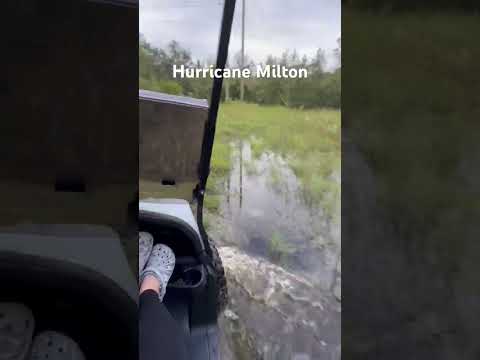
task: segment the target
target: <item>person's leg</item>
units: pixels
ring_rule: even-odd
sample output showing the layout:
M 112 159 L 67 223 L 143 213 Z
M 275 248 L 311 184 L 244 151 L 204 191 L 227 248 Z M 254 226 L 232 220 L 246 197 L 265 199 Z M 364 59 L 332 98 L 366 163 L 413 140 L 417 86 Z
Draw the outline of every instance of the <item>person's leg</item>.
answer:
M 140 296 L 139 327 L 139 360 L 159 360 L 161 359 L 184 360 L 188 359 L 186 347 L 185 336 L 176 321 L 171 315 L 159 299 L 160 287 L 160 283 L 154 276 L 146 276 L 143 281 Z
M 187 360 L 188 358 L 185 335 L 175 320 L 168 311 L 162 302 L 164 296 L 166 291 L 166 287 L 175 265 L 175 258 L 171 249 L 164 245 L 156 245 L 153 249 L 147 264 L 140 276 L 139 333 L 139 360 L 159 360 L 163 359 L 182 360 Z

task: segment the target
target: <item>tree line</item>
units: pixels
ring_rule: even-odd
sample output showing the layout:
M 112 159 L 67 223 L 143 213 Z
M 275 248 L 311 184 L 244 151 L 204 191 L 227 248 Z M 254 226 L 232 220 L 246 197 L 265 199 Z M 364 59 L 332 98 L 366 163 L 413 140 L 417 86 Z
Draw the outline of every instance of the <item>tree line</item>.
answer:
M 476 0 L 439 0 L 435 1 L 425 0 L 351 0 L 342 0 L 342 6 L 365 10 L 369 10 L 385 12 L 394 12 L 432 10 L 448 10 L 479 11 L 480 9 L 480 3 Z
M 286 51 L 280 56 L 269 55 L 263 63 L 257 63 L 246 57 L 244 67 L 249 67 L 254 75 L 257 65 L 278 65 L 293 68 L 307 68 L 309 77 L 305 79 L 296 78 L 260 78 L 252 77 L 244 80 L 245 88 L 244 101 L 259 104 L 306 108 L 325 107 L 339 108 L 341 91 L 341 46 L 339 39 L 335 55 L 338 66 L 333 72 L 326 72 L 326 53 L 320 48 L 313 57 L 301 56 L 295 51 Z M 139 49 L 139 84 L 141 88 L 179 95 L 189 96 L 197 98 L 209 98 L 213 80 L 209 78 L 174 78 L 172 73 L 173 65 L 197 68 L 203 68 L 215 63 L 214 59 L 194 60 L 190 52 L 175 41 L 170 42 L 165 48 L 160 49 L 153 46 L 140 34 Z M 240 79 L 224 79 L 224 84 L 222 92 L 222 100 L 238 100 L 240 96 Z M 231 59 L 229 67 L 234 68 L 241 68 L 241 54 L 237 53 Z

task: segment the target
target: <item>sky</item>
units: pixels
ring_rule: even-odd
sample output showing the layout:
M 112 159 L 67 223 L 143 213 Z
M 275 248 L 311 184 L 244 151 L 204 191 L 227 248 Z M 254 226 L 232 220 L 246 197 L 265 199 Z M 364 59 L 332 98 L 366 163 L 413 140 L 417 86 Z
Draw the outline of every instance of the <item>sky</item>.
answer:
M 332 52 L 337 46 L 337 40 L 341 35 L 341 0 L 245 0 L 246 9 L 245 40 L 245 50 L 249 58 L 256 62 L 264 61 L 269 54 L 279 56 L 286 50 L 296 49 L 299 54 L 312 57 L 319 47 L 327 52 L 327 68 L 332 68 L 336 61 Z M 140 0 L 139 30 L 151 44 L 157 47 L 163 47 L 172 40 L 176 40 L 185 48 L 190 49 L 193 59 L 214 59 L 216 55 L 223 4 L 223 0 Z M 229 50 L 230 58 L 241 49 L 241 28 L 242 0 L 237 0 L 235 15 Z

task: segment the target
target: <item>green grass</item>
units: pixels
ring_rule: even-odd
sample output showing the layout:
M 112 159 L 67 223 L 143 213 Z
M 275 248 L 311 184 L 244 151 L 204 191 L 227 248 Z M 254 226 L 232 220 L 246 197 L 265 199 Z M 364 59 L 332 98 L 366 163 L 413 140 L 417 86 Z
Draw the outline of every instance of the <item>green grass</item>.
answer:
M 478 15 L 430 13 L 377 15 L 345 10 L 343 13 L 346 25 L 343 45 L 348 52 L 344 58 L 343 76 L 347 84 L 348 94 L 343 96 L 348 121 L 345 125 L 352 140 L 358 144 L 378 180 L 382 201 L 386 208 L 396 212 L 391 214 L 400 222 L 421 225 L 426 232 L 438 227 L 443 212 L 456 204 L 467 204 L 469 199 L 479 195 L 470 193 L 471 189 L 463 184 L 464 180 L 457 174 L 460 161 L 469 160 L 473 165 L 480 129 L 480 103 L 472 100 L 473 94 L 480 94 L 480 83 L 473 79 L 480 71 L 480 49 L 477 45 L 480 23 Z M 469 210 L 480 213 L 479 206 Z
M 270 185 L 271 186 L 278 189 L 281 185 L 282 181 L 282 177 L 281 173 L 279 169 L 275 167 L 272 167 L 270 170 L 268 181 Z
M 413 263 L 419 269 L 432 269 L 448 281 L 458 278 L 465 252 L 472 248 L 477 231 L 480 207 L 478 186 L 473 186 L 474 169 L 478 169 L 478 135 L 480 131 L 480 101 L 471 100 L 480 93 L 480 83 L 477 79 L 480 69 L 480 48 L 477 43 L 480 24 L 478 15 L 431 13 L 376 14 L 372 12 L 356 12 L 344 7 L 342 13 L 343 70 L 344 90 L 342 97 L 345 135 L 355 144 L 368 163 L 378 186 L 380 210 L 378 216 L 379 229 L 386 222 L 394 224 L 396 234 L 371 252 L 383 254 L 391 249 L 402 252 L 397 257 Z M 346 339 L 348 343 L 366 352 L 378 345 L 364 342 L 364 334 L 358 333 L 355 338 Z M 477 281 L 469 283 L 471 293 L 478 291 Z
M 340 111 L 331 109 L 301 110 L 277 106 L 262 106 L 254 104 L 235 102 L 221 103 L 217 124 L 217 129 L 212 158 L 212 172 L 209 181 L 214 188 L 228 172 L 230 168 L 231 152 L 230 142 L 240 139 L 249 140 L 252 147 L 253 156 L 257 157 L 266 151 L 272 151 L 284 157 L 299 179 L 304 190 L 305 196 L 315 204 L 324 207 L 328 213 L 333 213 L 340 191 L 339 184 L 329 178 L 332 172 L 340 172 Z M 325 196 L 332 193 L 338 194 L 337 197 Z
M 205 196 L 204 203 L 205 208 L 210 211 L 214 213 L 218 211 L 220 206 L 221 200 L 221 196 L 216 194 L 217 193 L 206 193 L 209 195 Z
M 287 265 L 288 257 L 295 252 L 295 248 L 287 242 L 282 234 L 277 231 L 273 231 L 272 235 L 268 244 L 268 252 L 271 259 L 276 263 L 283 265 Z

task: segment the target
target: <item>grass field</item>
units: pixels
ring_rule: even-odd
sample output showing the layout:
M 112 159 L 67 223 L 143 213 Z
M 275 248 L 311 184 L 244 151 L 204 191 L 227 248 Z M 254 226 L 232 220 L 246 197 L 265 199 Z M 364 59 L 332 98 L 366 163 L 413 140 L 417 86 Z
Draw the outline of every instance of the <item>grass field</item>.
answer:
M 473 198 L 459 173 L 459 167 L 462 162 L 473 164 L 478 141 L 480 108 L 478 100 L 474 102 L 472 94 L 479 94 L 480 85 L 475 76 L 480 70 L 480 47 L 476 46 L 480 23 L 476 15 L 435 13 L 375 15 L 368 13 L 351 12 L 346 9 L 343 14 L 346 26 L 344 30 L 344 50 L 343 77 L 345 84 L 342 100 L 344 107 L 344 127 L 352 140 L 357 143 L 379 181 L 386 208 L 397 209 L 396 217 L 403 222 L 416 222 L 436 228 L 440 214 L 454 203 L 471 202 L 473 212 Z
M 330 212 L 337 201 L 332 201 L 332 197 L 338 198 L 340 190 L 339 183 L 333 180 L 331 175 L 340 173 L 340 111 L 327 109 L 309 110 L 292 109 L 280 106 L 261 106 L 253 104 L 235 102 L 221 103 L 217 125 L 217 129 L 212 159 L 212 168 L 206 200 L 206 207 L 210 210 L 216 210 L 218 203 L 217 195 L 220 191 L 217 185 L 229 173 L 231 165 L 231 149 L 230 142 L 239 139 L 249 140 L 252 147 L 254 157 L 260 155 L 266 151 L 272 151 L 285 158 L 298 178 L 307 197 Z

